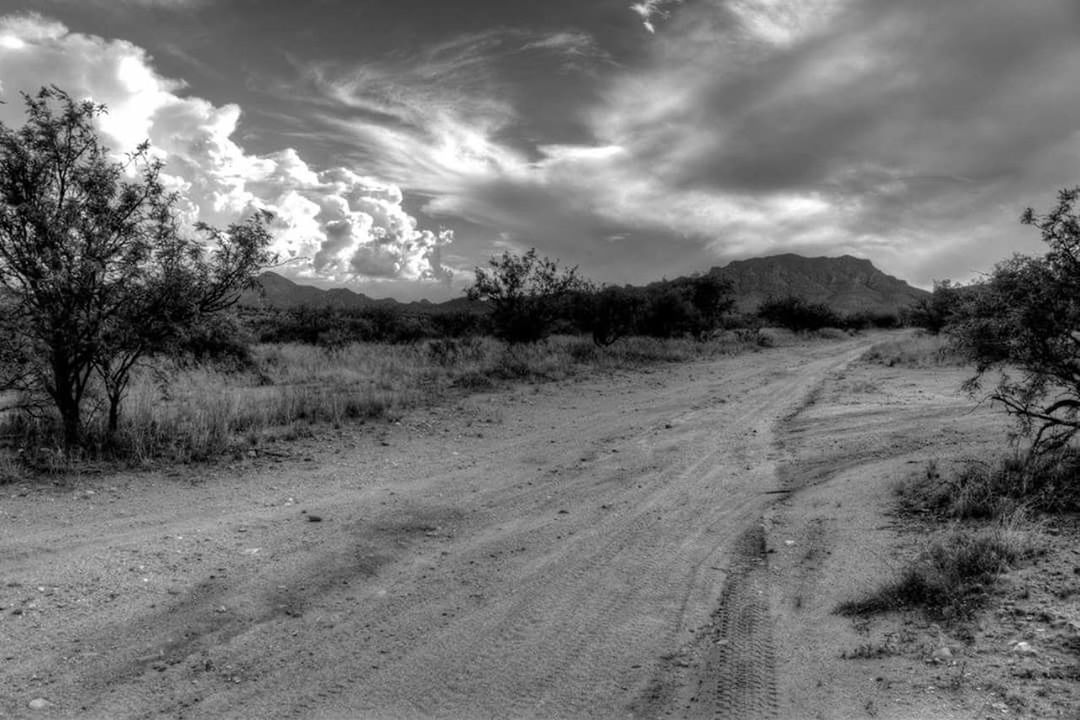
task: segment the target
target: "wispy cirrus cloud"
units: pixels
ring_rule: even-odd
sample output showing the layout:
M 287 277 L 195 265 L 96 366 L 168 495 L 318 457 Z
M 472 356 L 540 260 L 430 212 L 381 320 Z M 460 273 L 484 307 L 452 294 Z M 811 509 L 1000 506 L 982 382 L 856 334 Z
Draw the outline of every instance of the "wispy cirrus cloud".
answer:
M 320 119 L 384 175 L 423 193 L 448 193 L 472 181 L 493 176 L 511 176 L 523 173 L 536 146 L 520 137 L 519 126 L 530 119 L 519 110 L 521 89 L 509 75 L 507 67 L 516 62 L 532 68 L 536 52 L 546 56 L 552 67 L 586 73 L 598 64 L 607 65 L 613 62 L 588 33 L 567 31 L 544 34 L 501 28 L 487 32 L 461 36 L 409 56 L 349 66 L 330 63 L 310 63 L 302 67 L 303 79 L 311 85 Z
M 392 163 L 393 179 L 431 195 L 426 212 L 490 226 L 524 247 L 534 244 L 576 262 L 642 280 L 663 246 L 676 247 L 685 267 L 771 251 L 862 255 L 925 284 L 933 277 L 970 274 L 969 250 L 977 244 L 991 260 L 1039 244 L 1014 223 L 1020 208 L 1049 199 L 1057 186 L 1074 183 L 1080 140 L 1072 120 L 1080 110 L 1080 99 L 1069 89 L 1080 68 L 1080 50 L 1071 39 L 1080 12 L 1067 0 L 1021 5 L 1003 0 L 963 0 L 941 5 L 910 0 L 885 4 L 871 0 L 702 0 L 690 4 L 640 2 L 634 9 L 647 23 L 669 14 L 644 63 L 612 71 L 604 91 L 588 110 L 588 143 L 523 145 L 513 137 L 517 106 L 497 91 L 445 83 L 460 105 L 425 99 L 408 130 L 343 117 L 337 120 Z M 486 72 L 481 52 L 469 68 Z

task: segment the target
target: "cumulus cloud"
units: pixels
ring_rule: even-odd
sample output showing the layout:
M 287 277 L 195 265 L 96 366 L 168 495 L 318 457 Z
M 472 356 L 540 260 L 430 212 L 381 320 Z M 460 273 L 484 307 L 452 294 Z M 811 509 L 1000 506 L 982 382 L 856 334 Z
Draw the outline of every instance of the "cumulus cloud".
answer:
M 167 181 L 182 192 L 187 220 L 199 219 L 219 226 L 234 222 L 261 208 L 273 212 L 274 249 L 293 261 L 284 270 L 298 276 L 341 282 L 362 278 L 448 281 L 454 272 L 441 262 L 443 249 L 453 241 L 452 231 L 420 229 L 417 219 L 405 211 L 400 187 L 344 168 L 314 169 L 291 147 L 263 155 L 250 154 L 236 140 L 242 110 L 235 104 L 215 105 L 198 97 L 183 96 L 184 83 L 159 75 L 146 51 L 130 43 L 70 32 L 65 26 L 36 14 L 0 17 L 0 91 L 7 102 L 0 106 L 0 121 L 14 127 L 24 121 L 18 91 L 33 92 L 43 83 L 54 84 L 75 95 L 106 104 L 109 112 L 99 122 L 105 142 L 118 153 L 129 152 L 145 138 L 166 162 Z

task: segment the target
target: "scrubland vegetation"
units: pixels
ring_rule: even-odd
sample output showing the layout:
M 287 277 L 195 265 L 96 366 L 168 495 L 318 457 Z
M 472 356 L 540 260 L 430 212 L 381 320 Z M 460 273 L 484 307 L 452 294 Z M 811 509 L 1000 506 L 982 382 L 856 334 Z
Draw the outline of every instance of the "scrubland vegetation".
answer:
M 920 606 L 936 618 L 967 619 L 987 598 L 999 576 L 1017 563 L 1047 549 L 1042 526 L 1080 511 L 1080 449 L 1075 445 L 1080 423 L 1080 223 L 1075 206 L 1080 197 L 1080 187 L 1060 192 L 1057 205 L 1044 216 L 1027 209 L 1021 221 L 1039 230 L 1048 249 L 1042 257 L 1016 256 L 998 265 L 988 277 L 968 285 L 938 282 L 931 296 L 908 310 L 907 319 L 925 332 L 877 344 L 863 359 L 889 366 L 930 367 L 961 363 L 974 368 L 965 386 L 973 396 L 994 402 L 1017 421 L 1008 453 L 992 461 L 966 461 L 944 472 L 932 461 L 923 474 L 906 480 L 897 491 L 897 514 L 929 526 L 929 538 L 917 556 L 890 582 L 870 595 L 841 605 L 840 613 L 857 614 Z
M 351 311 L 328 308 L 234 311 L 241 294 L 269 264 L 267 218 L 258 214 L 223 231 L 199 225 L 189 234 L 178 227 L 175 196 L 166 192 L 145 146 L 134 157 L 136 180 L 100 146 L 91 121 L 102 109 L 48 88 L 27 101 L 28 124 L 18 131 L 0 126 L 0 313 L 8 342 L 0 346 L 1 468 L 61 468 L 85 458 L 138 463 L 202 460 L 306 433 L 313 426 L 395 417 L 411 407 L 438 402 L 453 393 L 484 391 L 505 382 L 547 380 L 768 347 L 777 341 L 776 327 L 826 338 L 869 328 L 920 327 L 925 331 L 877 343 L 864 359 L 885 365 L 930 368 L 967 363 L 975 368 L 967 389 L 998 404 L 1017 419 L 1023 445 L 999 465 L 971 465 L 945 479 L 931 472 L 901 493 L 900 509 L 911 516 L 957 524 L 932 542 L 895 584 L 848 609 L 856 612 L 915 603 L 959 615 L 997 572 L 1031 552 L 1027 515 L 1077 510 L 1075 435 L 1080 428 L 1080 220 L 1072 210 L 1080 190 L 1066 190 L 1048 215 L 1025 214 L 1022 221 L 1039 229 L 1049 249 L 1044 257 L 1014 257 L 971 286 L 939 282 L 930 297 L 901 314 L 840 315 L 827 306 L 796 297 L 769 298 L 754 314 L 737 314 L 731 284 L 711 273 L 634 287 L 600 286 L 534 251 L 494 257 L 468 290 L 471 309 L 410 315 L 378 307 Z
M 25 96 L 27 123 L 18 130 L 0 125 L 0 328 L 6 340 L 0 347 L 0 425 L 6 466 L 57 467 L 82 459 L 187 461 L 205 459 L 272 436 L 289 436 L 312 424 L 390 417 L 419 404 L 435 402 L 453 389 L 482 390 L 502 381 L 565 378 L 586 369 L 601 370 L 701 357 L 774 343 L 776 337 L 759 331 L 764 318 L 797 330 L 818 329 L 838 317 L 794 299 L 762 319 L 733 317 L 731 285 L 712 274 L 680 278 L 639 288 L 600 287 L 532 250 L 522 255 L 505 253 L 477 270 L 468 294 L 473 309 L 454 313 L 406 314 L 378 308 L 348 311 L 325 308 L 234 312 L 242 294 L 275 259 L 268 251 L 270 217 L 260 212 L 223 230 L 202 225 L 181 228 L 179 195 L 165 190 L 161 164 L 144 144 L 125 161 L 117 162 L 99 140 L 93 122 L 106 108 L 76 100 L 57 88 Z
M 922 608 L 933 617 L 951 620 L 968 620 L 988 599 L 1000 576 L 1021 562 L 1046 552 L 1050 546 L 1044 527 L 1060 515 L 1080 512 L 1080 450 L 1067 447 L 1041 453 L 1022 453 L 1018 449 L 992 461 L 961 461 L 947 471 L 940 470 L 938 463 L 930 460 L 923 473 L 910 477 L 897 486 L 897 515 L 927 528 L 928 536 L 917 556 L 900 570 L 897 578 L 866 597 L 843 604 L 839 609 L 843 614 L 861 614 L 906 608 Z
M 892 337 L 874 344 L 862 357 L 863 361 L 890 367 L 930 368 L 967 365 L 968 361 L 958 353 L 945 336 L 930 334 L 923 331 L 917 331 L 898 337 Z
M 457 393 L 485 391 L 510 382 L 539 382 L 565 379 L 584 373 L 632 369 L 646 364 L 694 360 L 758 348 L 757 336 L 729 333 L 705 343 L 689 339 L 626 338 L 616 346 L 599 347 L 585 336 L 554 336 L 541 343 L 514 346 L 490 337 L 449 338 L 408 343 L 353 343 L 333 348 L 295 343 L 255 344 L 240 364 L 235 359 L 183 361 L 163 356 L 151 359 L 133 371 L 118 429 L 110 434 L 101 399 L 93 387 L 89 390 L 83 445 L 76 454 L 63 452 L 49 408 L 8 414 L 0 429 L 8 447 L 17 450 L 24 463 L 40 469 L 62 469 L 75 458 L 120 460 L 131 463 L 203 460 L 309 434 L 318 425 L 395 418 L 408 409 L 441 401 Z

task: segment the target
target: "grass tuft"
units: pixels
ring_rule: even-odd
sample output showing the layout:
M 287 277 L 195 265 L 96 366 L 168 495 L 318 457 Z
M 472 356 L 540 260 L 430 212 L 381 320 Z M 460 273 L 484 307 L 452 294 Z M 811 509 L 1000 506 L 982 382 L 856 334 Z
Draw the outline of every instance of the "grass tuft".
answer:
M 862 616 L 897 610 L 919 608 L 932 617 L 947 620 L 966 619 L 987 600 L 998 577 L 1018 561 L 1034 556 L 1042 550 L 1041 533 L 1019 511 L 1009 518 L 992 526 L 974 529 L 957 525 L 933 537 L 915 559 L 900 572 L 897 578 L 864 597 L 841 604 L 836 611 L 845 616 Z
M 966 360 L 952 349 L 946 336 L 917 332 L 876 343 L 864 353 L 861 359 L 868 363 L 884 365 L 890 367 L 929 368 L 966 365 Z
M 74 463 L 88 459 L 124 460 L 136 465 L 155 461 L 190 462 L 245 451 L 264 437 L 298 435 L 302 426 L 339 425 L 351 421 L 397 417 L 410 408 L 438 403 L 453 393 L 490 390 L 508 382 L 544 382 L 659 363 L 700 360 L 756 349 L 757 345 L 729 334 L 705 343 L 687 339 L 624 338 L 610 347 L 598 347 L 587 338 L 558 336 L 536 344 L 513 346 L 488 338 L 441 339 L 407 344 L 355 343 L 331 348 L 297 344 L 264 344 L 252 348 L 252 366 L 240 369 L 209 364 L 179 364 L 163 357 L 134 371 L 116 436 L 108 437 L 100 401 L 88 403 L 85 447 L 79 458 L 57 453 L 57 420 L 47 414 L 34 418 L 9 414 L 0 419 L 0 431 L 9 450 L 0 469 L 6 477 L 15 458 L 38 470 L 66 473 Z
M 1011 454 L 991 462 L 971 461 L 949 477 L 943 477 L 934 461 L 928 464 L 925 472 L 903 483 L 897 488 L 898 506 L 902 514 L 931 516 L 946 519 L 993 519 L 1008 516 L 1022 507 L 1039 512 L 1053 513 L 1080 511 L 1080 449 L 1068 447 L 1056 452 L 1043 455 Z

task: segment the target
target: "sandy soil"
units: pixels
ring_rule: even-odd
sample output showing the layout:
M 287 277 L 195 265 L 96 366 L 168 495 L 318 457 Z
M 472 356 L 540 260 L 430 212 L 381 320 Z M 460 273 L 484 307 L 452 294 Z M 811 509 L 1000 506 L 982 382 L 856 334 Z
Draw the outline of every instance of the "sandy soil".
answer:
M 942 473 L 965 462 L 991 459 L 1006 449 L 1004 439 L 1010 427 L 998 409 L 976 405 L 957 389 L 971 372 L 963 369 L 899 369 L 856 363 L 826 378 L 805 409 L 783 422 L 777 432 L 788 455 L 780 470 L 783 484 L 795 491 L 766 511 L 774 633 L 787 639 L 776 663 L 782 718 L 974 718 L 1080 718 L 1080 605 L 1080 533 L 1074 520 L 1058 518 L 1047 527 L 1047 555 L 1008 574 L 984 611 L 971 622 L 934 624 L 918 611 L 854 621 L 835 615 L 835 608 L 890 579 L 938 527 L 899 518 L 893 513 L 896 483 L 925 470 L 932 459 Z M 1032 653 L 1017 652 L 1018 642 L 1027 642 Z
M 930 627 L 911 629 L 911 643 L 885 659 L 849 660 L 842 657 L 890 629 L 859 627 L 830 613 L 835 604 L 880 578 L 904 542 L 886 516 L 889 481 L 943 448 L 954 450 L 991 417 L 975 413 L 944 377 L 854 364 L 870 339 L 779 348 L 722 360 L 494 393 L 411 414 L 396 424 L 349 428 L 258 452 L 231 464 L 119 475 L 83 475 L 59 485 L 0 485 L 0 717 L 177 718 L 443 718 L 712 717 L 716 718 L 977 717 L 963 694 L 926 693 L 930 668 L 916 647 Z M 882 669 L 890 661 L 908 662 L 912 674 Z

